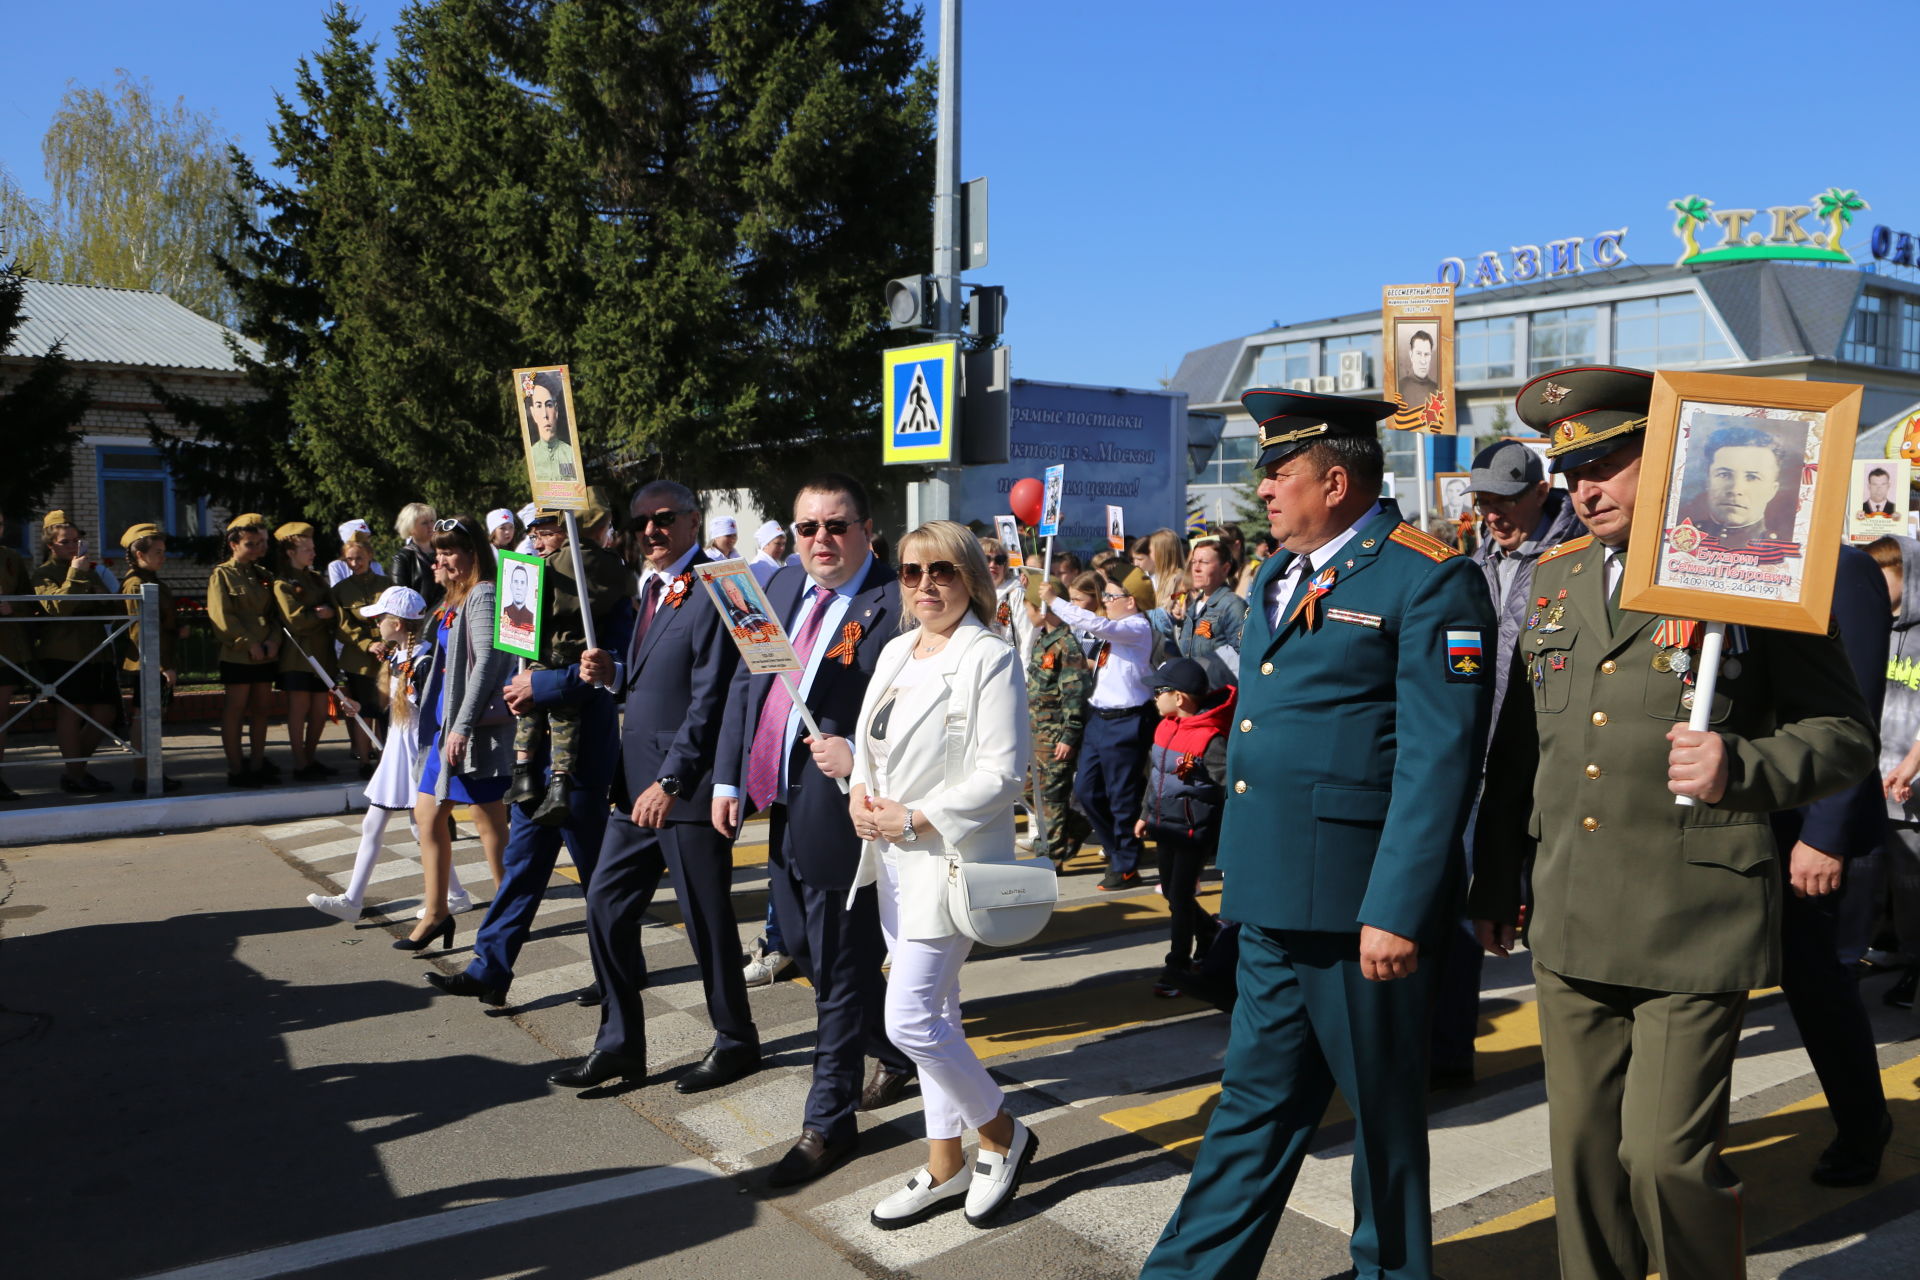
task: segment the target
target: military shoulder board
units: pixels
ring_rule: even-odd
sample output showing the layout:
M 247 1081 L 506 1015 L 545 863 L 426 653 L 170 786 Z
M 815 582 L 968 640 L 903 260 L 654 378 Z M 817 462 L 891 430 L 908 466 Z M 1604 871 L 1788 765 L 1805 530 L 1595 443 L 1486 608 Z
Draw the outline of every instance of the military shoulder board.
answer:
M 1561 543 L 1542 555 L 1537 563 L 1544 564 L 1556 558 L 1586 549 L 1592 543 L 1593 539 L 1591 535 L 1586 535 Z
M 1436 562 L 1442 562 L 1460 554 L 1456 549 L 1409 524 L 1401 523 L 1394 528 L 1389 536 L 1391 540 L 1419 553 Z

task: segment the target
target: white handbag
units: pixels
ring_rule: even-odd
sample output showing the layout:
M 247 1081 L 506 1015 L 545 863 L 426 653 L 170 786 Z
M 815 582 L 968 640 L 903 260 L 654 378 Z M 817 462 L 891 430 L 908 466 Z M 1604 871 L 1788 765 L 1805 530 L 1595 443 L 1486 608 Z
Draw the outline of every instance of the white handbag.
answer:
M 1015 946 L 1033 939 L 1045 927 L 1058 900 L 1057 876 L 1051 864 L 1036 860 L 1007 862 L 967 862 L 948 856 L 947 908 L 956 930 L 975 942 L 990 947 Z

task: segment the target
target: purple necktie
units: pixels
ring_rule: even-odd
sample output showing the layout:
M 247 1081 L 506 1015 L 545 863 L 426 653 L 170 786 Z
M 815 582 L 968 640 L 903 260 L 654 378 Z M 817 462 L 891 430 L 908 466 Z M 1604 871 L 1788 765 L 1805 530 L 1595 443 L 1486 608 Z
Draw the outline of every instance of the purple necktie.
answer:
M 776 677 L 763 704 L 751 746 L 747 780 L 747 794 L 756 811 L 765 810 L 776 796 L 780 779 L 787 726 L 793 703 L 785 681 Z M 814 604 L 793 643 L 803 674 L 818 637 L 833 594 L 831 589 L 817 585 L 812 588 Z
M 639 615 L 633 638 L 629 660 L 630 676 L 632 668 L 637 667 L 643 644 L 657 610 L 661 581 L 660 576 L 650 574 L 643 585 Z

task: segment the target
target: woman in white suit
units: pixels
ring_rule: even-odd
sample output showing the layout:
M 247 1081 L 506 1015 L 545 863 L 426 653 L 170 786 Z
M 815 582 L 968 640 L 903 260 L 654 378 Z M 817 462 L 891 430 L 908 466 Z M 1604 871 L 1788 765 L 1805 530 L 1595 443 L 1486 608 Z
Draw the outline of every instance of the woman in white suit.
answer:
M 871 1212 L 874 1226 L 900 1228 L 961 1205 L 973 1225 L 988 1226 L 1012 1198 L 1037 1145 L 1032 1132 L 1004 1109 L 1002 1091 L 969 1047 L 960 1024 L 959 979 L 972 942 L 955 927 L 945 904 L 952 863 L 1014 860 L 1014 809 L 1029 752 L 1027 699 L 1018 654 L 990 629 L 997 601 L 985 558 L 973 534 L 957 523 L 936 520 L 909 533 L 899 547 L 903 633 L 884 648 L 864 697 L 853 751 L 842 737 L 814 742 L 814 758 L 830 776 L 852 776 L 850 803 L 854 827 L 864 842 L 854 890 L 877 882 L 880 920 L 891 962 L 884 1015 L 888 1036 L 917 1066 L 925 1106 L 929 1151 L 927 1165 Z M 981 1148 L 972 1166 L 964 1158 L 962 1140 L 966 1129 L 977 1129 Z

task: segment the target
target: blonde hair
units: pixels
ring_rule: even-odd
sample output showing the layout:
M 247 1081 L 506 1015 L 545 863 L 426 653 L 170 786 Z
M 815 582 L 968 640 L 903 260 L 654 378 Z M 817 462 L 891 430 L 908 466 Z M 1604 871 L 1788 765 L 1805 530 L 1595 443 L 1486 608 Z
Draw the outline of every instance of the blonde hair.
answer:
M 415 525 L 422 519 L 434 520 L 437 514 L 431 505 L 423 502 L 411 502 L 402 507 L 395 520 L 395 531 L 404 544 L 411 540 Z
M 1135 544 L 1135 550 L 1140 550 L 1143 544 L 1151 562 L 1147 572 L 1152 581 L 1159 602 L 1167 602 L 1179 589 L 1179 579 L 1183 574 L 1186 559 L 1184 543 L 1171 529 L 1161 528 L 1148 535 Z
M 956 566 L 969 598 L 969 610 L 982 625 L 992 626 L 997 610 L 997 594 L 989 574 L 987 562 L 978 538 L 964 526 L 952 521 L 939 520 L 926 523 L 908 533 L 900 540 L 899 557 L 905 563 L 910 546 L 920 545 L 927 548 L 933 560 L 948 560 Z M 901 609 L 901 631 L 905 632 L 917 628 L 921 620 L 908 608 Z

